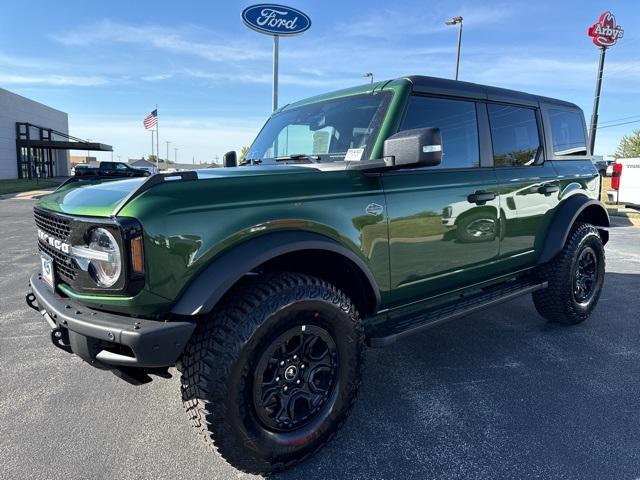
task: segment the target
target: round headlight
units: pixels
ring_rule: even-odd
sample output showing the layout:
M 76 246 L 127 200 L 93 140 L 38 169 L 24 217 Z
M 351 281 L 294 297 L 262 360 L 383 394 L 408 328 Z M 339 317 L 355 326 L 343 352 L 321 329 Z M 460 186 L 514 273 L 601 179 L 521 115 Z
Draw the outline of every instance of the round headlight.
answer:
M 108 253 L 110 257 L 109 261 L 91 259 L 90 264 L 90 272 L 99 286 L 104 287 L 111 287 L 116 283 L 120 276 L 122 268 L 121 254 L 117 243 L 113 235 L 107 230 L 103 228 L 97 228 L 92 231 L 90 241 L 89 248 L 98 251 Z

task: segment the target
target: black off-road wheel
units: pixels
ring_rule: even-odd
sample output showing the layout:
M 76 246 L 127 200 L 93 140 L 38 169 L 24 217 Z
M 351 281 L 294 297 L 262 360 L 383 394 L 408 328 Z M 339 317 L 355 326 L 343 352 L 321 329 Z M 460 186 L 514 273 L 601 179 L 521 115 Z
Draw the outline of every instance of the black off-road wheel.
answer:
M 231 293 L 211 317 L 199 325 L 184 354 L 182 361 L 182 394 L 184 407 L 191 422 L 204 436 L 206 442 L 233 466 L 245 472 L 262 473 L 284 470 L 304 460 L 329 442 L 347 418 L 355 402 L 360 383 L 364 357 L 364 332 L 358 312 L 348 297 L 334 286 L 320 279 L 293 273 L 283 273 L 257 276 L 243 283 Z
M 548 288 L 533 293 L 534 304 L 538 312 L 549 321 L 569 325 L 581 323 L 588 318 L 597 304 L 603 286 L 605 270 L 605 256 L 604 247 L 598 231 L 593 225 L 582 223 L 574 225 L 561 252 L 550 262 L 540 267 L 538 272 L 540 279 L 548 281 Z

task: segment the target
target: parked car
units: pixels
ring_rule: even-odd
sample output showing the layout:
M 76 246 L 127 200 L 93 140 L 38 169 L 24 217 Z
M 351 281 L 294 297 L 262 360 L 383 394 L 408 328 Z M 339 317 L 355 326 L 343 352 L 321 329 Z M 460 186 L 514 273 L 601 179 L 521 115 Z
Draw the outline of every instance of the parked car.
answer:
M 122 162 L 105 162 L 100 162 L 99 167 L 92 167 L 76 168 L 73 176 L 82 177 L 99 177 L 106 178 L 129 177 L 142 177 L 151 176 L 150 172 L 140 169 L 133 168 Z
M 621 158 L 616 160 L 612 168 L 612 191 L 608 192 L 608 202 L 620 204 L 636 208 L 640 208 L 640 158 L 629 158 L 623 159 Z
M 31 276 L 26 300 L 49 324 L 54 345 L 132 383 L 150 382 L 149 374 L 177 365 L 181 376 L 181 395 L 187 416 L 209 445 L 239 470 L 264 473 L 285 469 L 303 461 L 332 439 L 352 410 L 362 378 L 365 347 L 382 347 L 455 318 L 530 293 L 537 312 L 549 321 L 572 326 L 587 320 L 596 306 L 603 286 L 609 215 L 598 199 L 600 178 L 590 159 L 583 113 L 574 103 L 487 86 L 422 76 L 410 76 L 318 96 L 281 108 L 266 122 L 240 166 L 167 174 L 95 184 L 69 183 L 39 200 L 34 210 L 42 268 Z M 225 165 L 234 165 L 235 153 L 225 155 Z
M 76 171 L 86 168 L 90 168 L 90 165 L 86 164 L 77 164 L 71 167 L 71 175 L 72 177 L 76 175 Z

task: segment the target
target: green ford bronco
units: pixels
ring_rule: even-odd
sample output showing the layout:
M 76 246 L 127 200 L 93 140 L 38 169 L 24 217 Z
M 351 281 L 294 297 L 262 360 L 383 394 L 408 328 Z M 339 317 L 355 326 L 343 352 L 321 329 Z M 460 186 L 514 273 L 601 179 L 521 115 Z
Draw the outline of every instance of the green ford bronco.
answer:
M 234 466 L 250 473 L 285 469 L 309 457 L 332 438 L 351 412 L 361 380 L 366 346 L 381 347 L 441 323 L 531 292 L 538 314 L 552 322 L 575 324 L 587 319 L 595 307 L 603 286 L 609 218 L 599 199 L 600 180 L 587 145 L 583 112 L 572 103 L 503 89 L 422 76 L 411 76 L 318 96 L 282 107 L 270 117 L 238 166 L 234 151 L 225 155 L 225 167 L 120 180 L 75 179 L 39 201 L 34 210 L 42 268 L 31 276 L 26 302 L 46 319 L 56 346 L 130 382 L 143 383 L 175 366 L 181 375 L 181 391 L 186 414 L 210 446 Z

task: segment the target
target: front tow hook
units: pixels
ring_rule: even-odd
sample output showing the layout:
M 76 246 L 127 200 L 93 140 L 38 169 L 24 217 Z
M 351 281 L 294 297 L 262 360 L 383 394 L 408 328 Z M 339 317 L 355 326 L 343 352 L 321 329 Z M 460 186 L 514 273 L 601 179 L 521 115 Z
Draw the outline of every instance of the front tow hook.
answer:
M 37 300 L 35 296 L 32 292 L 26 294 L 25 299 L 26 302 L 29 307 L 39 312 L 40 314 L 40 309 L 36 304 Z
M 73 353 L 70 345 L 69 334 L 68 330 L 63 327 L 57 327 L 51 330 L 51 340 L 54 345 L 59 348 L 69 353 Z

